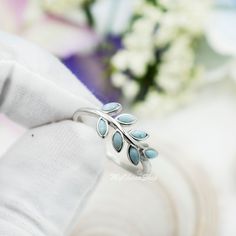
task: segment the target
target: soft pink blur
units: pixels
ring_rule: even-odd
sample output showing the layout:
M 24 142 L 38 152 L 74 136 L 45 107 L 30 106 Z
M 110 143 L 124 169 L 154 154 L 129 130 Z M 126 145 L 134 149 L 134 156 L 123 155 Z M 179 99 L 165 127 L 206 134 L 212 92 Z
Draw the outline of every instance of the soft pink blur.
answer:
M 81 23 L 79 19 L 70 18 L 68 12 L 62 14 L 50 13 L 43 9 L 40 2 L 27 0 L 0 0 L 1 7 L 0 12 L 0 30 L 6 31 L 20 35 L 20 36 L 36 43 L 45 49 L 60 57 L 64 58 L 77 53 L 81 54 L 90 53 L 97 45 L 99 41 L 99 37 L 95 33 L 95 32 L 88 27 L 83 22 Z

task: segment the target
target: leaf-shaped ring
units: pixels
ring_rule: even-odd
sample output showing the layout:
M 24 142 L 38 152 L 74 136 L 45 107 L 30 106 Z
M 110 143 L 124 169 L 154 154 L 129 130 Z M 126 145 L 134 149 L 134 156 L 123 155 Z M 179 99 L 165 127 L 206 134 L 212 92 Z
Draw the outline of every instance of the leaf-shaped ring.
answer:
M 127 165 L 126 163 L 120 161 L 120 159 L 116 158 L 112 155 L 108 154 L 108 157 L 114 161 L 122 167 L 138 175 L 146 175 L 151 173 L 151 166 L 150 159 L 157 157 L 158 153 L 154 148 L 150 148 L 148 144 L 142 141 L 150 136 L 145 132 L 141 130 L 132 130 L 126 131 L 125 127 L 129 126 L 135 123 L 136 119 L 133 115 L 124 113 L 120 114 L 122 108 L 121 104 L 114 102 L 106 104 L 101 108 L 101 110 L 93 108 L 81 108 L 74 113 L 73 118 L 74 121 L 81 121 L 81 116 L 88 115 L 98 118 L 97 125 L 96 129 L 99 136 L 103 138 L 106 138 L 109 132 L 109 127 L 113 128 L 114 132 L 112 136 L 112 144 L 116 152 L 121 152 L 124 147 L 124 143 L 126 142 L 128 146 L 127 151 L 127 155 L 129 162 L 130 160 L 131 165 Z M 139 164 L 143 167 L 140 169 Z

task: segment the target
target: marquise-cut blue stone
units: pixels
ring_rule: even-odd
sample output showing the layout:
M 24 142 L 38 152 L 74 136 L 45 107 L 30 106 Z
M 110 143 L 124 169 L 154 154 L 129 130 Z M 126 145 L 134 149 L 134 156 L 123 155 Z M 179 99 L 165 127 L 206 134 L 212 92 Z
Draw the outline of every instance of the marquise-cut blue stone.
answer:
M 106 112 L 113 112 L 121 109 L 121 104 L 114 102 L 110 102 L 112 103 L 108 103 L 104 105 L 103 104 L 102 110 Z
M 158 155 L 158 153 L 155 149 L 149 148 L 145 150 L 144 151 L 145 158 L 146 157 L 150 159 L 156 158 Z
M 121 134 L 120 135 L 120 131 L 119 133 L 117 130 L 113 136 L 112 141 L 113 145 L 117 152 L 120 152 L 123 146 L 123 138 Z
M 130 132 L 130 134 L 134 139 L 139 140 L 143 140 L 149 137 L 149 136 L 146 132 L 139 130 L 134 130 Z
M 119 122 L 119 123 L 127 125 L 135 123 L 136 119 L 133 115 L 129 114 L 122 114 L 118 116 L 117 119 Z
M 128 152 L 129 157 L 131 161 L 134 165 L 138 165 L 140 159 L 140 155 L 138 150 L 132 146 L 130 146 Z
M 101 135 L 103 137 L 106 135 L 108 127 L 106 121 L 105 123 L 104 119 L 100 119 L 98 123 L 98 131 L 99 135 Z

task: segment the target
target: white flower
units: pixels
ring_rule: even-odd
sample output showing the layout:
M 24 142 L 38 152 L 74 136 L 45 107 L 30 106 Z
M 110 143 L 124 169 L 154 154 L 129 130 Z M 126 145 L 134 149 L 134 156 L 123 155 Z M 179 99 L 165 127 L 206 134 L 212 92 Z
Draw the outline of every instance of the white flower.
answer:
M 204 21 L 206 18 L 206 13 L 209 6 L 209 0 L 204 1 L 180 0 L 176 0 L 174 1 L 168 1 L 172 3 L 167 7 L 168 9 L 167 11 L 160 20 L 160 27 L 156 35 L 156 40 L 157 46 L 162 46 L 174 40 L 180 34 L 185 34 L 192 35 L 193 37 L 197 36 L 203 32 Z
M 133 74 L 134 75 L 138 77 L 142 76 L 145 74 L 148 63 L 153 59 L 153 55 L 151 54 L 154 52 L 144 51 L 143 52 L 137 51 L 131 51 L 129 55 L 129 58 L 128 67 Z
M 135 34 L 143 35 L 147 35 L 151 36 L 153 33 L 154 27 L 157 21 L 153 21 L 149 19 L 151 18 L 146 17 L 142 17 L 142 18 L 136 20 L 133 25 L 132 28 L 133 32 L 137 33 Z
M 128 57 L 129 53 L 127 50 L 121 50 L 119 51 L 113 56 L 112 61 L 113 67 L 114 65 L 117 69 L 123 71 L 121 70 L 126 70 L 128 66 L 129 56 Z
M 126 49 L 120 51 L 114 56 L 112 60 L 112 64 L 119 70 L 123 70 L 129 69 L 133 75 L 139 77 L 144 75 L 146 71 L 147 65 L 154 60 L 154 45 L 153 34 L 157 19 L 159 19 L 160 15 L 160 10 L 146 3 L 143 7 L 138 9 L 137 12 L 139 11 L 142 12 L 142 17 L 136 20 L 132 26 L 132 30 L 124 36 L 123 43 Z
M 140 35 L 133 33 L 129 33 L 131 34 L 127 34 L 124 39 L 124 43 L 125 47 L 129 50 L 153 50 L 153 45 L 152 41 L 153 41 L 152 37 L 145 35 Z
M 177 28 L 174 23 L 176 19 L 175 18 L 173 15 L 167 13 L 167 14 L 163 16 L 162 20 L 160 21 L 160 25 L 154 36 L 155 38 L 155 45 L 158 47 L 162 47 L 166 45 L 175 39 L 177 35 Z
M 145 76 L 150 65 L 156 62 L 157 70 L 156 76 L 151 73 L 157 86 L 163 88 L 164 92 L 160 94 L 156 88 L 150 84 L 149 90 L 144 102 L 139 103 L 143 105 L 136 105 L 137 110 L 142 111 L 149 111 L 152 113 L 155 108 L 164 111 L 159 108 L 165 106 L 165 110 L 172 110 L 177 104 L 185 95 L 188 87 L 190 91 L 193 86 L 193 81 L 197 80 L 198 76 L 198 66 L 195 65 L 195 53 L 193 47 L 195 41 L 203 32 L 203 25 L 204 15 L 208 5 L 201 1 L 185 0 L 161 0 L 157 2 L 166 8 L 165 12 L 160 8 L 142 0 L 136 11 L 139 18 L 134 21 L 129 32 L 124 37 L 123 42 L 125 54 L 123 53 L 122 63 L 125 64 L 124 68 L 129 70 L 137 83 L 139 78 Z M 125 87 L 125 82 L 121 89 L 126 96 L 129 95 L 129 86 Z M 155 55 L 159 51 L 164 53 Z M 121 66 L 115 68 L 119 71 Z M 135 96 L 129 96 L 135 100 Z M 143 78 L 147 80 L 150 78 Z M 160 58 L 155 57 L 158 55 Z
M 129 79 L 125 74 L 121 73 L 114 73 L 111 78 L 112 83 L 115 87 L 119 88 L 123 86 L 124 86 L 125 82 Z
M 191 40 L 187 36 L 179 38 L 173 42 L 169 49 L 164 53 L 161 65 L 159 69 L 159 73 L 156 77 L 156 83 L 158 84 L 168 92 L 174 94 L 178 93 L 184 86 L 186 82 L 191 79 L 191 73 L 193 69 L 194 65 L 194 54 L 191 48 Z
M 159 21 L 162 15 L 162 12 L 158 7 L 146 4 L 145 4 L 142 9 L 143 15 L 144 15 L 150 19 L 151 21 L 155 22 L 155 23 Z
M 121 71 L 124 71 L 128 69 L 134 74 L 132 75 L 139 76 L 137 77 L 143 76 L 146 71 L 147 64 L 152 60 L 153 60 L 153 53 L 152 51 L 148 51 L 130 50 L 132 51 L 124 50 L 120 50 L 112 59 L 112 63 L 116 68 L 117 69 Z
M 179 37 L 174 41 L 172 43 L 163 56 L 162 62 L 167 63 L 172 63 L 170 62 L 177 63 L 178 63 L 180 67 L 182 67 L 181 64 L 187 64 L 190 63 L 191 65 L 194 58 L 194 56 L 193 51 L 191 46 L 192 40 L 188 35 L 184 35 Z
M 137 82 L 133 80 L 127 80 L 124 85 L 123 84 L 122 91 L 124 96 L 127 100 L 132 101 L 137 94 L 139 90 L 139 86 Z

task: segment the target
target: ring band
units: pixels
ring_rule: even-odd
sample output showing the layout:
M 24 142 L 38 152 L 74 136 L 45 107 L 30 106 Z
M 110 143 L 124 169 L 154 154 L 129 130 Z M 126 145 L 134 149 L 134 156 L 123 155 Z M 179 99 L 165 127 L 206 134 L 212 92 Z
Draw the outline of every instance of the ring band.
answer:
M 121 161 L 119 157 L 115 157 L 108 153 L 108 157 L 114 161 L 117 164 L 127 170 L 138 175 L 146 175 L 151 173 L 151 166 L 150 159 L 157 157 L 158 153 L 155 149 L 151 148 L 147 145 L 149 144 L 142 142 L 150 136 L 146 132 L 139 130 L 131 130 L 127 131 L 125 128 L 130 126 L 136 122 L 136 119 L 133 115 L 125 113 L 119 114 L 121 112 L 122 108 L 121 104 L 114 102 L 106 104 L 100 110 L 92 108 L 81 108 L 76 111 L 73 116 L 73 121 L 81 121 L 81 117 L 86 115 L 96 117 L 98 118 L 97 125 L 96 129 L 99 136 L 103 138 L 107 138 L 110 128 L 108 127 L 112 127 L 114 131 L 112 134 L 112 145 L 117 153 L 121 152 L 124 148 L 126 142 L 128 147 L 127 150 L 127 155 L 128 159 L 132 165 L 126 163 Z

